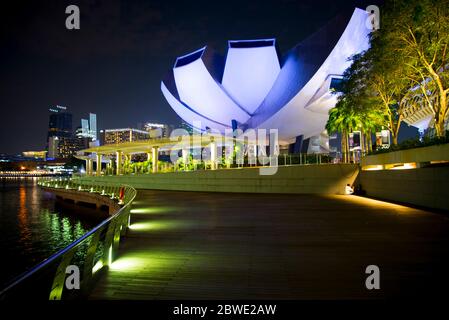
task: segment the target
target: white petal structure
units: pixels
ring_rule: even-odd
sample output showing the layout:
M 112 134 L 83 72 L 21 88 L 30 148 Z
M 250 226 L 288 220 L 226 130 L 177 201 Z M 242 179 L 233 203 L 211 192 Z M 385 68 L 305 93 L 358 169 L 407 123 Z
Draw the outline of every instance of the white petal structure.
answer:
M 220 123 L 207 118 L 197 113 L 181 102 L 172 95 L 163 82 L 161 84 L 161 89 L 165 97 L 175 112 L 185 121 L 190 124 L 197 129 L 203 130 L 207 128 L 213 128 L 218 130 L 222 132 L 230 126 L 226 126 Z
M 230 124 L 232 120 L 236 120 L 241 123 L 245 122 L 249 119 L 250 115 L 243 110 L 223 89 L 220 83 L 215 80 L 208 69 L 203 58 L 206 48 L 203 48 L 189 55 L 178 59 L 173 70 L 176 85 L 181 101 L 191 107 L 200 114 L 211 119 L 219 119 L 219 122 Z M 192 56 L 197 59 L 191 61 Z
M 275 39 L 244 40 L 229 41 L 225 59 L 206 46 L 190 54 L 178 58 L 173 68 L 161 84 L 161 90 L 170 105 L 182 119 L 193 126 L 195 122 L 201 122 L 200 129 L 213 128 L 222 131 L 235 125 L 243 129 L 253 128 L 278 129 L 280 141 L 285 144 L 294 142 L 297 137 L 307 138 L 318 135 L 323 131 L 328 117 L 328 110 L 335 106 L 338 94 L 332 93 L 332 89 L 337 87 L 344 71 L 350 64 L 349 57 L 368 49 L 369 43 L 368 12 L 357 8 L 351 13 L 338 16 L 318 31 L 290 50 L 281 58 L 278 53 Z
M 275 39 L 269 39 L 265 40 L 229 41 L 222 83 L 226 91 L 246 110 L 251 114 L 257 109 L 271 89 L 281 69 L 275 45 Z

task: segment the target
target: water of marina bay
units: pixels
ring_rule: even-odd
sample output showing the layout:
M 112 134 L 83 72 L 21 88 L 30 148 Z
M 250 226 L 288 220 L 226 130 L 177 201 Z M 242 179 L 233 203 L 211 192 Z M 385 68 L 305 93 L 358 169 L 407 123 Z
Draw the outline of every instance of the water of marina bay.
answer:
M 0 289 L 13 279 L 80 237 L 100 222 L 101 218 L 89 214 L 92 209 L 82 208 L 69 204 L 65 204 L 55 199 L 54 195 L 41 189 L 37 184 L 37 178 L 0 178 L 0 253 L 1 257 L 0 276 Z

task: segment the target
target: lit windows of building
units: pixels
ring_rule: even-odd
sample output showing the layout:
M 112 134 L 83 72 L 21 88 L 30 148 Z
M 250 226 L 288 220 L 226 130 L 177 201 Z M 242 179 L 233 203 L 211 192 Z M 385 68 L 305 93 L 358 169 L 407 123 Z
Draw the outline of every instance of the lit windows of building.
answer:
M 171 125 L 152 122 L 145 122 L 147 123 L 140 124 L 139 123 L 138 128 L 144 131 L 146 131 L 150 134 L 150 138 L 154 139 L 157 138 L 165 138 L 169 137 L 174 128 L 175 127 Z
M 60 138 L 56 136 L 51 136 L 53 137 L 49 137 L 48 142 L 48 157 L 53 159 L 58 157 L 58 152 L 59 140 Z
M 41 159 L 45 160 L 46 159 L 46 155 L 47 151 L 26 151 L 22 152 L 22 154 L 25 158 Z
M 147 131 L 130 128 L 122 128 L 120 129 L 108 129 L 104 130 L 104 144 L 113 144 L 129 142 L 147 140 L 150 138 L 150 133 Z
M 76 137 L 71 137 L 73 138 L 63 138 L 59 139 L 59 141 L 57 149 L 57 158 L 70 158 L 75 155 L 77 151 L 87 148 L 86 147 L 83 140 Z

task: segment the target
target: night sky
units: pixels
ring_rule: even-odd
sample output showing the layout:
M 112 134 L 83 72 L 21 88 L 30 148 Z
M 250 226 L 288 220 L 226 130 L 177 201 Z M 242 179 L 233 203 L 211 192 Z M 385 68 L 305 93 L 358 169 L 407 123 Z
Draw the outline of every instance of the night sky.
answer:
M 160 91 L 160 82 L 166 71 L 172 67 L 176 57 L 190 52 L 208 44 L 224 54 L 227 39 L 251 39 L 273 37 L 277 38 L 282 53 L 312 33 L 341 11 L 357 6 L 362 8 L 380 1 L 322 1 L 318 0 L 296 1 L 291 0 L 263 1 L 169 1 L 119 1 L 115 0 L 93 1 L 24 1 L 16 0 L 11 4 L 2 4 L 0 12 L 0 55 L 1 59 L 0 80 L 0 153 L 12 154 L 28 150 L 41 150 L 45 148 L 48 123 L 48 109 L 57 104 L 65 106 L 74 114 L 74 128 L 78 127 L 80 119 L 92 112 L 97 114 L 99 129 L 126 127 L 136 127 L 138 122 L 155 121 L 177 125 L 181 121 L 165 100 Z M 81 30 L 66 30 L 65 25 L 66 16 L 65 7 L 71 4 L 79 5 L 81 15 Z

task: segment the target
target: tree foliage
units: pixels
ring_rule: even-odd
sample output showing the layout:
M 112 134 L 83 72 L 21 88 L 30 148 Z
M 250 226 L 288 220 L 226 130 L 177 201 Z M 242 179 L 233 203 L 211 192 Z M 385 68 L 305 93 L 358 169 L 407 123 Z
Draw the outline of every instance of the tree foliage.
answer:
M 362 129 L 371 139 L 371 133 L 381 127 L 389 128 L 396 145 L 400 126 L 404 118 L 404 112 L 409 107 L 411 102 L 419 103 L 421 108 L 426 106 L 432 110 L 434 126 L 437 136 L 445 136 L 444 125 L 448 117 L 449 73 L 449 0 L 389 0 L 381 10 L 381 29 L 371 32 L 369 49 L 351 57 L 352 64 L 344 73 L 343 91 L 335 108 L 330 111 L 328 123 L 326 127 L 330 132 L 341 132 L 344 137 L 355 128 Z M 347 150 L 348 145 L 344 145 L 346 138 L 342 140 L 342 150 Z

